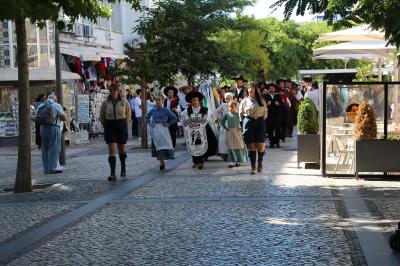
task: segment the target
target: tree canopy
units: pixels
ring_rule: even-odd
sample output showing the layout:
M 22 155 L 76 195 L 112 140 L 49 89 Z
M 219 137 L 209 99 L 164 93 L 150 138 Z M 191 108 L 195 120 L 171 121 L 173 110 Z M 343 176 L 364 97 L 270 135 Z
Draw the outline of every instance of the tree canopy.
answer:
M 280 6 L 285 6 L 285 17 L 289 18 L 296 9 L 296 15 L 304 15 L 305 11 L 308 10 L 315 14 L 324 13 L 324 19 L 331 23 L 334 22 L 344 25 L 350 26 L 354 23 L 365 23 L 370 24 L 373 29 L 378 30 L 384 29 L 386 39 L 392 44 L 398 47 L 400 46 L 400 23 L 398 17 L 398 10 L 400 10 L 400 1 L 396 0 L 374 1 L 376 0 L 323 0 L 278 0 L 271 6 L 275 7 Z
M 141 46 L 145 51 L 154 51 L 154 56 L 149 58 L 153 65 L 169 73 L 165 73 L 171 77 L 181 72 L 186 77 L 191 84 L 195 75 L 211 75 L 215 74 L 216 69 L 226 61 L 227 57 L 223 46 L 210 37 L 218 33 L 223 30 L 234 27 L 235 21 L 230 14 L 236 10 L 240 9 L 251 3 L 249 0 L 227 0 L 215 1 L 187 0 L 181 1 L 167 0 L 158 2 L 155 8 L 148 9 L 141 18 L 138 26 L 134 29 L 139 35 L 144 37 L 145 42 Z

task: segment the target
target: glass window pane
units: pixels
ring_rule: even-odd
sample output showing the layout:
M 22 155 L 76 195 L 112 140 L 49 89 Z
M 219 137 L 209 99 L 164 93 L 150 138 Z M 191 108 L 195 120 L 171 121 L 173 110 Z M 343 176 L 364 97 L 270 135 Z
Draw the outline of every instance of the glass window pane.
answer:
M 38 59 L 37 46 L 35 45 L 28 45 L 28 57 L 29 67 L 38 67 Z
M 48 46 L 46 45 L 41 45 L 40 48 L 40 67 L 49 67 L 49 57 Z
M 31 24 L 31 22 L 30 21 L 26 21 L 26 25 L 27 41 L 28 44 L 35 44 L 37 43 L 37 39 L 36 30 L 37 30 L 36 25 Z
M 55 67 L 55 46 L 53 45 L 50 46 L 49 62 L 49 64 L 50 67 Z
M 47 44 L 47 28 L 45 27 L 41 29 L 39 28 L 38 27 L 39 32 L 39 36 L 40 44 Z
M 389 85 L 388 88 L 388 93 L 389 91 L 388 98 L 388 137 L 391 138 L 400 138 L 400 85 Z
M 47 26 L 48 30 L 49 38 L 49 43 L 52 44 L 54 43 L 54 27 L 53 22 L 49 22 L 47 23 L 48 27 Z

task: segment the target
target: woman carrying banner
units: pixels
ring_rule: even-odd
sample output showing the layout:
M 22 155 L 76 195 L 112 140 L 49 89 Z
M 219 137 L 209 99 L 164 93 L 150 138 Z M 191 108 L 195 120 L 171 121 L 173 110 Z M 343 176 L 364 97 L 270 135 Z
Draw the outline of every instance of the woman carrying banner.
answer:
M 265 119 L 267 118 L 268 114 L 267 108 L 264 100 L 259 93 L 255 85 L 251 83 L 247 87 L 247 96 L 240 102 L 239 113 L 240 117 L 243 122 L 243 134 L 244 140 L 247 145 L 249 152 L 249 156 L 251 164 L 251 174 L 256 174 L 256 158 L 258 152 L 258 164 L 257 171 L 260 172 L 262 171 L 263 167 L 262 163 L 265 152 L 265 142 L 266 138 L 265 131 Z
M 162 95 L 156 96 L 156 107 L 150 110 L 146 117 L 147 124 L 151 125 L 150 126 L 150 130 L 152 139 L 152 157 L 156 157 L 160 162 L 160 170 L 165 170 L 165 160 L 174 159 L 174 150 L 172 141 L 169 129 L 170 126 L 176 124 L 177 120 L 175 115 L 172 111 L 165 107 L 163 107 L 163 101 L 164 99 Z
M 218 142 L 216 137 L 213 132 L 210 126 L 208 124 L 204 127 L 206 132 L 205 136 L 199 131 L 193 131 L 185 134 L 186 138 L 192 138 L 193 142 L 196 146 L 207 142 L 207 148 L 203 154 L 198 156 L 192 156 L 193 164 L 193 168 L 203 169 L 204 162 L 207 158 L 211 156 L 216 155 L 218 146 Z M 193 92 L 188 93 L 185 98 L 187 102 L 192 104 L 182 113 L 183 120 L 193 117 L 198 117 L 207 118 L 208 109 L 200 105 L 204 97 L 201 93 L 196 91 L 191 91 Z M 200 139 L 204 137 L 206 139 Z M 190 146 L 188 145 L 188 151 Z M 185 141 L 188 143 L 188 140 Z

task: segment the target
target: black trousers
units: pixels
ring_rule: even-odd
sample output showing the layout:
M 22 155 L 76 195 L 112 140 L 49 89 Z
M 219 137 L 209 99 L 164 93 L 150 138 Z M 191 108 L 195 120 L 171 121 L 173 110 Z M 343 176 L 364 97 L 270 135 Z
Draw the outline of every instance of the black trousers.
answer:
M 173 146 L 174 149 L 176 147 L 176 143 L 177 133 L 178 128 L 177 124 L 173 124 L 175 125 L 171 125 L 169 128 L 169 131 L 170 133 Z
M 132 124 L 132 136 L 138 136 L 138 123 L 134 112 L 133 111 L 131 116 Z
M 281 121 L 278 119 L 267 119 L 267 132 L 270 145 L 274 145 L 279 144 L 279 143 L 281 136 Z
M 192 160 L 194 164 L 197 164 L 204 163 L 204 155 L 202 156 L 192 156 Z

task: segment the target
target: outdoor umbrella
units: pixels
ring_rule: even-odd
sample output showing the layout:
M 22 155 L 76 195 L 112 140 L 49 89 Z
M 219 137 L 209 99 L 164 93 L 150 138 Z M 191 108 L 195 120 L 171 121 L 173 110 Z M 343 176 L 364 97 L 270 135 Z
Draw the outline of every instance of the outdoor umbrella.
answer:
M 385 40 L 385 37 L 383 32 L 379 31 L 371 30 L 369 26 L 364 24 L 360 26 L 348 29 L 332 32 L 327 33 L 320 35 L 318 41 L 370 41 Z

